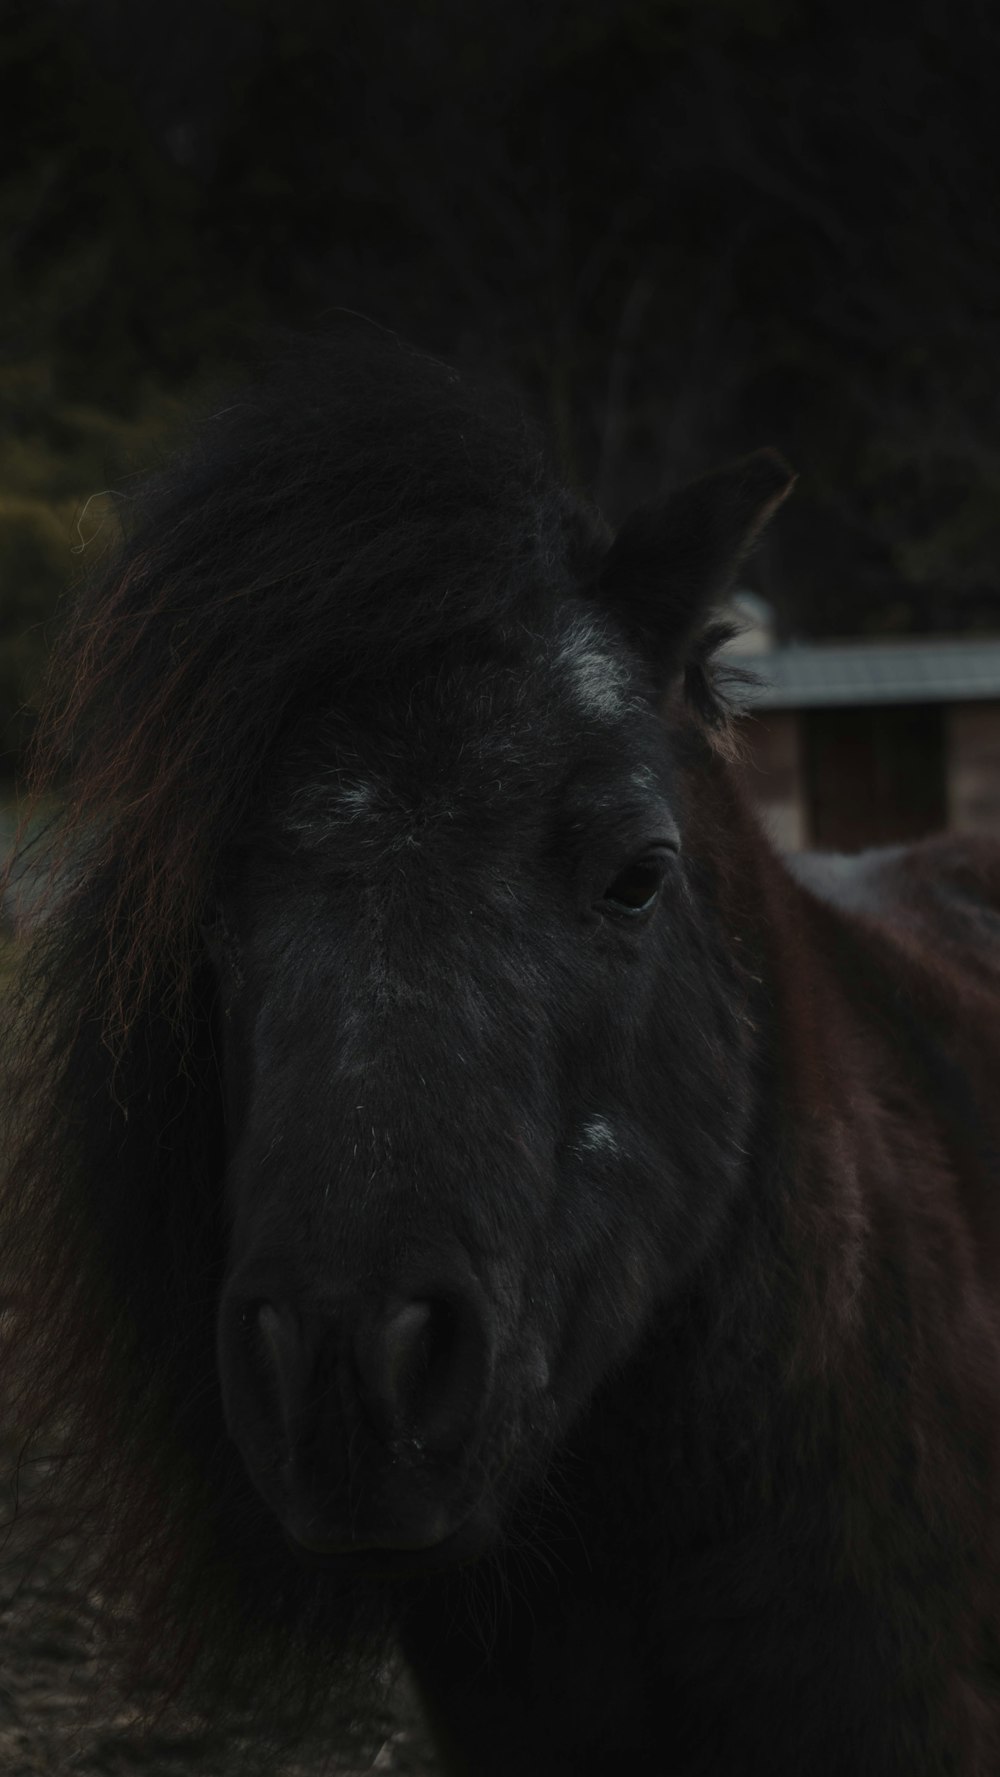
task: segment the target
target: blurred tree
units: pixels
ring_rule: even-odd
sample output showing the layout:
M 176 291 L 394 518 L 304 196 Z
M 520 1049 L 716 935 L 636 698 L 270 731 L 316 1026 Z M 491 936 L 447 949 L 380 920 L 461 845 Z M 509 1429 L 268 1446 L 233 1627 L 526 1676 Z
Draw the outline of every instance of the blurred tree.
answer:
M 149 453 L 193 391 L 230 374 L 274 322 L 319 328 L 337 305 L 361 310 L 436 349 L 478 360 L 520 384 L 552 429 L 569 470 L 616 512 L 665 481 L 766 441 L 780 445 L 802 470 L 801 490 L 755 572 L 789 627 L 815 632 L 998 625 L 1000 262 L 997 251 L 995 87 L 1000 18 L 990 0 L 811 0 L 506 0 L 502 9 L 455 0 L 375 0 L 332 8 L 320 0 L 33 0 L 0 35 L 0 115 L 9 150 L 0 157 L 0 312 L 6 317 L 0 426 L 0 573 L 3 577 L 0 698 L 9 713 L 34 682 L 40 646 L 9 639 L 31 613 L 45 614 L 80 542 L 73 515 Z

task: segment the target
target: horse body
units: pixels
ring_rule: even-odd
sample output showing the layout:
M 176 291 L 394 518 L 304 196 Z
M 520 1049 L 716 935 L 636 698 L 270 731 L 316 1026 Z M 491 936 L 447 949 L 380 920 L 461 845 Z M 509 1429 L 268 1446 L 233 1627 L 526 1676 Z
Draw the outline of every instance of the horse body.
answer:
M 616 535 L 553 484 L 521 422 L 488 416 L 440 367 L 399 349 L 353 345 L 236 408 L 203 457 L 167 486 L 65 650 L 70 691 L 51 732 L 75 761 L 78 859 L 60 905 L 36 936 L 8 1209 L 11 1250 L 37 1312 L 13 1352 L 44 1412 L 69 1422 L 66 1479 L 104 1533 L 102 1585 L 138 1587 L 150 1644 L 180 1639 L 189 1664 L 244 1671 L 264 1698 L 292 1687 L 307 1706 L 393 1634 L 415 1671 L 448 1768 L 477 1777 L 642 1770 L 695 1774 L 984 1774 L 1000 1766 L 997 1630 L 997 1013 L 1000 858 L 971 840 L 791 868 L 767 845 L 712 739 L 725 714 L 713 684 L 707 612 L 790 481 L 766 452 L 634 515 Z

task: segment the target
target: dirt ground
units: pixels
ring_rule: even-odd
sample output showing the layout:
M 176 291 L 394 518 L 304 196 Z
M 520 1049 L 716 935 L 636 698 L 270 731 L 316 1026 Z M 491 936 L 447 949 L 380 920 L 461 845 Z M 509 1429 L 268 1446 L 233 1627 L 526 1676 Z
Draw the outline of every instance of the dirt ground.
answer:
M 65 1580 L 66 1552 L 39 1564 L 29 1564 L 18 1531 L 0 1533 L 0 1777 L 131 1777 L 152 1772 L 158 1777 L 235 1777 L 246 1770 L 252 1737 L 230 1730 L 223 1736 L 199 1726 L 171 1723 L 169 1731 L 135 1729 L 133 1710 L 102 1680 L 96 1649 L 99 1643 L 99 1612 L 91 1598 Z M 437 1768 L 423 1734 L 413 1700 L 401 1688 L 373 1758 L 349 1725 L 337 1725 L 322 1745 L 270 1765 L 271 1777 L 356 1777 L 371 1773 L 384 1777 L 434 1777 Z M 0 1442 L 4 1506 L 10 1497 L 7 1478 L 13 1471 L 12 1453 Z

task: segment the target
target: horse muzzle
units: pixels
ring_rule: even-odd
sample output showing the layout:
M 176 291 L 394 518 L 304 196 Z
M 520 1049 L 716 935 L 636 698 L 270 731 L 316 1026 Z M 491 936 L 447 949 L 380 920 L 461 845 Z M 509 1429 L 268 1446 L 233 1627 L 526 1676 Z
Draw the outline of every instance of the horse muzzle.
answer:
M 484 1540 L 487 1511 L 476 1462 L 491 1394 L 495 1350 L 489 1303 L 473 1278 L 422 1279 L 310 1303 L 286 1290 L 262 1292 L 235 1278 L 225 1289 L 218 1320 L 218 1361 L 226 1423 L 256 1489 L 299 1551 L 317 1557 L 371 1561 L 388 1553 L 417 1565 L 454 1544 L 456 1560 Z

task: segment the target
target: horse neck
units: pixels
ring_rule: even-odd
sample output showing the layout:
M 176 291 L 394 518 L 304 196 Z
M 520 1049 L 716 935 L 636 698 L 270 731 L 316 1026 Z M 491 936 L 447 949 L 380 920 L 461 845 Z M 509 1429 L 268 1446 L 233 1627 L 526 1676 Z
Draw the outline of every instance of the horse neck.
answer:
M 686 843 L 707 886 L 720 941 L 730 957 L 733 981 L 744 984 L 753 1011 L 748 1068 L 753 1093 L 744 1169 L 708 1255 L 679 1301 L 667 1304 L 641 1363 L 661 1375 L 666 1365 L 685 1371 L 708 1424 L 718 1410 L 734 1414 L 729 1427 L 738 1442 L 737 1419 L 763 1434 L 792 1378 L 815 1370 L 848 1372 L 861 1279 L 860 1247 L 869 1210 L 853 1157 L 853 1119 L 865 1083 L 858 1072 L 857 1016 L 831 968 L 801 891 L 756 818 L 733 768 L 713 758 L 691 782 Z

